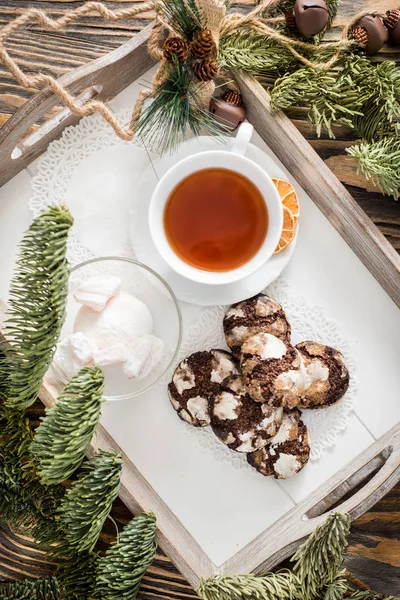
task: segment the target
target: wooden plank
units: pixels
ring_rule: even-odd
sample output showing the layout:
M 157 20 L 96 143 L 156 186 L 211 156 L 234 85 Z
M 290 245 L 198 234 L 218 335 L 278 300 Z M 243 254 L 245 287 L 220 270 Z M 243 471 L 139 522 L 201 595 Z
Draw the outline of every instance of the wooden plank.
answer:
M 400 257 L 383 235 L 371 221 L 324 162 L 315 152 L 288 118 L 282 112 L 272 113 L 269 95 L 255 79 L 243 73 L 235 72 L 234 76 L 238 82 L 243 95 L 249 120 L 267 144 L 324 214 L 393 300 L 400 306 Z

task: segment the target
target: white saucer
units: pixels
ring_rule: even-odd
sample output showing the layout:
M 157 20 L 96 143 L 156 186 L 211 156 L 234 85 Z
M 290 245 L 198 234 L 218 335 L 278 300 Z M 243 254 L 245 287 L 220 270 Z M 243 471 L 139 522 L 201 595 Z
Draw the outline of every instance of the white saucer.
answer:
M 148 221 L 148 208 L 152 193 L 160 177 L 174 164 L 186 156 L 206 150 L 229 149 L 233 141 L 228 140 L 227 144 L 222 145 L 212 137 L 202 136 L 183 143 L 174 155 L 159 157 L 152 157 L 152 166 L 148 167 L 137 180 L 130 210 L 130 226 L 131 240 L 136 258 L 153 269 L 164 278 L 171 287 L 179 300 L 203 306 L 213 305 L 230 304 L 243 300 L 260 292 L 279 276 L 288 263 L 294 251 L 296 239 L 282 252 L 272 257 L 258 270 L 241 281 L 229 284 L 219 285 L 210 285 L 193 282 L 176 273 L 172 270 L 159 253 L 151 238 Z M 250 144 L 246 155 L 264 169 L 269 176 L 286 179 L 284 172 L 268 155 L 254 145 Z

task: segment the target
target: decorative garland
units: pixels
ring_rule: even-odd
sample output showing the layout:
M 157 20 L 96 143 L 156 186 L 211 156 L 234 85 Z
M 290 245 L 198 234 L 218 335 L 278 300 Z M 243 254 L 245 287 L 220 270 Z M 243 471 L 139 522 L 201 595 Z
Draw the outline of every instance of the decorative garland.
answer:
M 155 0 L 126 9 L 111 11 L 99 2 L 89 2 L 53 21 L 44 11 L 30 8 L 0 31 L 0 59 L 22 86 L 41 88 L 49 86 L 75 115 L 86 116 L 99 111 L 120 138 L 128 141 L 138 134 L 146 144 L 162 152 L 174 149 L 184 137 L 188 127 L 196 136 L 202 130 L 214 135 L 222 135 L 235 128 L 246 117 L 242 99 L 231 73 L 236 69 L 244 70 L 259 79 L 270 90 L 273 110 L 285 110 L 291 106 L 309 106 L 309 116 L 319 135 L 324 131 L 334 138 L 333 125 L 344 124 L 355 129 L 364 140 L 362 151 L 350 148 L 347 152 L 359 162 L 359 168 L 367 178 L 371 178 L 381 191 L 397 199 L 400 193 L 399 178 L 393 164 L 398 146 L 398 122 L 400 111 L 399 71 L 393 62 L 387 61 L 375 65 L 366 58 L 380 50 L 387 39 L 394 44 L 400 44 L 400 8 L 382 14 L 376 11 L 362 11 L 345 26 L 339 41 L 320 44 L 335 15 L 339 0 L 262 0 L 246 14 L 234 12 L 228 0 Z M 49 74 L 26 75 L 8 53 L 5 45 L 10 34 L 34 22 L 46 30 L 58 31 L 77 21 L 83 16 L 96 12 L 109 21 L 118 21 L 130 18 L 152 8 L 156 10 L 156 22 L 148 44 L 149 54 L 161 62 L 151 88 L 141 90 L 128 127 L 124 128 L 103 102 L 92 100 L 81 107 L 71 93 Z M 213 98 L 217 81 L 227 83 L 230 89 L 218 98 Z

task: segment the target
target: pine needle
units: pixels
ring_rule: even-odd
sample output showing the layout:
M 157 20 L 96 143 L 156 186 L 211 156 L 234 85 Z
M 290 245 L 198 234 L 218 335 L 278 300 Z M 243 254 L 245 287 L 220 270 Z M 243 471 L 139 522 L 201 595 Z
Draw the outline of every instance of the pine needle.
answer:
M 197 593 L 202 600 L 243 600 L 251 598 L 251 600 L 293 600 L 299 596 L 299 580 L 291 571 L 285 570 L 274 573 L 269 573 L 263 576 L 244 575 L 222 576 L 217 575 L 201 581 Z
M 203 131 L 208 134 L 221 138 L 229 130 L 216 122 L 208 111 L 203 108 L 199 97 L 201 90 L 193 77 L 193 73 L 175 60 L 173 64 L 167 65 L 168 77 L 153 91 L 150 104 L 143 109 L 137 123 L 136 134 L 148 148 L 161 153 L 174 151 L 185 138 L 188 128 L 197 136 Z
M 249 30 L 235 33 L 221 38 L 219 45 L 219 51 L 218 60 L 222 69 L 238 69 L 247 72 L 256 77 L 263 83 L 267 83 L 274 79 L 288 70 L 292 69 L 297 63 L 296 59 L 290 51 L 280 45 L 272 39 Z
M 72 599 L 86 600 L 89 598 L 94 598 L 94 590 L 96 571 L 96 567 L 99 555 L 95 552 L 84 552 L 79 554 L 74 554 L 68 557 L 63 557 L 61 562 L 56 571 L 56 576 L 65 588 Z M 97 600 L 103 600 L 101 597 Z
M 56 401 L 53 407 L 46 409 L 46 414 L 38 428 L 30 447 L 30 451 L 42 483 L 47 484 L 53 484 L 60 483 L 68 478 L 80 465 L 87 451 L 95 429 L 100 419 L 102 396 L 104 385 L 104 376 L 100 368 L 90 367 L 81 370 L 67 385 Z
M 351 521 L 349 514 L 331 513 L 325 522 L 317 528 L 301 546 L 291 560 L 295 563 L 293 570 L 299 579 L 304 600 L 313 600 L 321 589 L 336 580 L 343 562 L 343 555 L 347 546 L 347 539 L 349 534 Z
M 0 373 L 4 378 L 2 386 L 6 406 L 13 412 L 22 411 L 35 402 L 45 374 L 51 362 L 65 317 L 65 309 L 69 271 L 66 255 L 66 246 L 68 233 L 73 222 L 71 215 L 65 207 L 52 206 L 33 221 L 20 245 L 20 254 L 11 284 L 8 316 L 5 329 L 5 336 L 11 344 L 3 344 L 3 360 L 0 356 Z
M 346 149 L 347 153 L 358 160 L 358 170 L 361 171 L 367 180 L 372 180 L 383 194 L 390 195 L 397 201 L 400 196 L 400 138 L 391 137 L 371 144 L 362 143 Z
M 201 29 L 201 17 L 195 0 L 159 0 L 157 7 L 160 12 L 166 21 L 171 24 L 174 29 L 184 38 L 189 41 L 191 41 L 193 35 L 197 30 Z
M 118 495 L 122 465 L 121 455 L 111 451 L 101 451 L 94 458 L 84 464 L 77 480 L 72 485 L 65 495 L 58 510 L 60 517 L 60 526 L 64 529 L 66 542 L 77 553 L 87 550 L 93 550 L 105 521 L 111 509 L 113 502 Z
M 156 517 L 151 513 L 143 513 L 134 518 L 123 530 L 120 535 L 119 541 L 110 547 L 105 556 L 99 559 L 97 570 L 97 577 L 94 597 L 104 600 L 133 600 L 136 596 L 143 576 L 154 558 L 156 550 L 155 536 L 156 532 Z
M 33 581 L 15 582 L 0 584 L 0 600 L 67 600 L 67 594 L 63 588 L 55 577 L 50 577 Z

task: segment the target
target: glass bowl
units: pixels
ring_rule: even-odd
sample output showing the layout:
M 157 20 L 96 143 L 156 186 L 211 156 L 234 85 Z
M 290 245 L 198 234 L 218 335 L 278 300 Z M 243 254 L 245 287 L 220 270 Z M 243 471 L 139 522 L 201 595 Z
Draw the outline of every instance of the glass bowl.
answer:
M 181 342 L 182 334 L 182 321 L 181 312 L 176 298 L 171 288 L 157 273 L 147 266 L 132 259 L 120 257 L 102 257 L 88 260 L 72 268 L 69 280 L 66 320 L 62 330 L 61 340 L 78 330 L 74 330 L 75 319 L 82 305 L 76 302 L 73 295 L 76 288 L 87 279 L 96 275 L 111 275 L 119 277 L 122 283 L 120 292 L 128 292 L 140 300 L 148 307 L 153 319 L 153 334 L 162 340 L 164 344 L 164 349 L 162 357 L 159 363 L 153 367 L 149 375 L 141 379 L 130 379 L 124 374 L 120 365 L 103 367 L 105 379 L 105 388 L 104 395 L 107 400 L 114 401 L 133 398 L 151 388 L 164 376 L 176 359 Z M 53 362 L 51 369 L 53 373 L 63 384 L 67 383 L 66 374 Z

